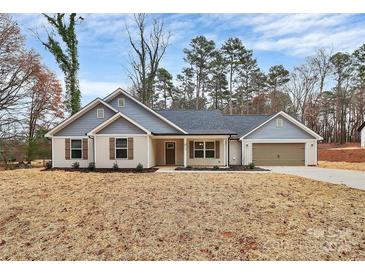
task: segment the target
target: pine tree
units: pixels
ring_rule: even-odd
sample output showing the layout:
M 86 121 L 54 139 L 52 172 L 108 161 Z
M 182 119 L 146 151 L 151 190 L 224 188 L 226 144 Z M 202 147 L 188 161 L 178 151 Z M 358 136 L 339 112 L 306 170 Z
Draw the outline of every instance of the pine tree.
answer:
M 162 96 L 163 100 L 163 108 L 167 110 L 167 103 L 168 99 L 172 99 L 172 105 L 174 102 L 174 86 L 172 81 L 173 79 L 172 75 L 165 69 L 164 68 L 160 68 L 157 70 L 156 79 L 157 77 L 155 87 L 157 94 Z
M 190 49 L 184 49 L 185 56 L 184 60 L 189 63 L 194 70 L 194 72 L 196 79 L 196 86 L 195 109 L 200 109 L 204 106 L 205 102 L 204 91 L 207 84 L 209 70 L 210 70 L 211 61 L 214 55 L 215 45 L 214 40 L 207 40 L 207 38 L 203 36 L 198 36 L 191 40 Z

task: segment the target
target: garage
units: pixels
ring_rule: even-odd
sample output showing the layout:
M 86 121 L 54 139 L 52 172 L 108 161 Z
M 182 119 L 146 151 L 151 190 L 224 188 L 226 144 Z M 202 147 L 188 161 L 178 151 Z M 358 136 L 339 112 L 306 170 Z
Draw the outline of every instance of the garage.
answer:
M 305 143 L 252 143 L 252 159 L 255 164 L 259 166 L 301 166 L 305 165 Z

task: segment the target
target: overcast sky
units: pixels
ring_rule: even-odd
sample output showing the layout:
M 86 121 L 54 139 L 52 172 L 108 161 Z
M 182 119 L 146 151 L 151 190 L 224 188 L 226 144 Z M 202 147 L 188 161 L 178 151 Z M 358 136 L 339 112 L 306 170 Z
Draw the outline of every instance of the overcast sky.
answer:
M 305 57 L 312 54 L 317 49 L 322 47 L 331 48 L 335 51 L 344 51 L 351 52 L 365 42 L 365 15 L 361 14 L 152 14 L 150 18 L 157 17 L 164 20 L 166 27 L 172 34 L 169 47 L 161 65 L 175 76 L 185 66 L 183 50 L 196 35 L 203 35 L 215 41 L 218 48 L 228 37 L 240 37 L 247 49 L 252 49 L 260 67 L 266 72 L 271 65 L 282 64 L 288 69 L 303 62 Z M 127 77 L 128 59 L 130 49 L 124 24 L 132 24 L 132 14 L 81 14 L 84 20 L 77 28 L 79 43 L 80 69 L 79 76 L 81 88 L 83 105 L 97 97 L 103 97 L 118 87 L 126 88 L 131 85 Z M 57 73 L 62 81 L 62 75 L 52 55 L 48 53 L 34 36 L 30 30 L 37 30 L 40 34 L 44 34 L 42 26 L 46 24 L 42 15 L 36 14 L 13 14 L 27 38 L 27 45 L 38 52 L 47 66 Z

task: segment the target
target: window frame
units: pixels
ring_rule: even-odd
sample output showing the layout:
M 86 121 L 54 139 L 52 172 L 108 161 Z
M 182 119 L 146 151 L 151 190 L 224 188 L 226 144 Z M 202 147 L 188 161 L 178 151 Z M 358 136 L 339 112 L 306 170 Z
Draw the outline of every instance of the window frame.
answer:
M 96 115 L 97 119 L 104 119 L 105 115 L 105 113 L 104 108 L 97 108 Z M 99 111 L 102 111 L 102 117 L 99 117 Z
M 210 159 L 214 159 L 215 157 L 215 149 L 216 149 L 215 145 L 215 141 L 205 141 L 204 144 L 204 154 L 205 158 Z M 213 157 L 207 157 L 206 154 L 207 151 L 213 151 Z M 206 148 L 206 144 L 207 142 L 209 143 L 213 143 L 213 148 Z
M 194 158 L 201 159 L 214 159 L 216 155 L 215 152 L 216 147 L 215 140 L 211 141 L 209 141 L 203 140 L 205 141 L 194 140 Z M 203 151 L 203 157 L 196 157 L 196 151 Z M 207 157 L 206 154 L 207 151 L 213 151 L 213 157 Z M 197 143 L 203 143 L 203 148 L 199 148 L 197 149 L 195 145 Z M 206 143 L 213 143 L 213 148 L 206 148 Z
M 276 127 L 278 128 L 282 128 L 284 123 L 283 119 L 281 118 L 277 118 L 276 121 Z
M 115 137 L 115 159 L 118 160 L 118 159 L 123 160 L 128 159 L 128 138 L 126 137 Z M 117 139 L 125 139 L 126 141 L 126 147 L 117 147 Z M 126 156 L 125 158 L 121 158 L 117 157 L 117 150 L 126 150 L 127 154 L 126 152 Z
M 117 100 L 118 107 L 120 108 L 124 108 L 125 106 L 125 98 L 119 97 Z M 120 102 L 123 102 L 123 104 L 120 104 Z
M 74 139 L 70 139 L 70 159 L 83 159 L 83 140 L 78 138 L 72 138 Z M 74 158 L 72 154 L 73 149 L 74 150 L 79 150 L 81 151 L 80 158 Z M 81 147 L 79 148 L 72 148 L 72 141 L 80 141 Z

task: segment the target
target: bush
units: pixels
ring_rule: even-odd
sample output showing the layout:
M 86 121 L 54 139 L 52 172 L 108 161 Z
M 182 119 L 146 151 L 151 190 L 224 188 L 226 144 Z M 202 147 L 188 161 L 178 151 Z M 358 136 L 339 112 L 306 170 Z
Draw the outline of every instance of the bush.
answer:
M 191 165 L 187 165 L 186 168 L 186 169 L 190 169 L 188 170 L 192 169 L 192 166 Z
M 52 161 L 47 161 L 45 165 L 45 169 L 51 169 L 52 167 Z
M 136 168 L 137 173 L 138 172 L 142 172 L 143 170 L 143 165 L 140 163 L 139 163 Z
M 93 171 L 95 170 L 95 162 L 90 162 L 88 166 L 88 170 Z
M 255 167 L 255 163 L 251 162 L 252 163 L 248 163 L 250 164 L 248 165 L 250 169 L 254 169 Z
M 80 165 L 79 162 L 75 162 L 70 166 L 74 169 L 79 169 Z
M 119 169 L 119 167 L 117 163 L 115 162 L 112 167 L 113 170 L 115 171 Z
M 215 170 L 219 170 L 219 168 L 216 164 L 213 168 Z

